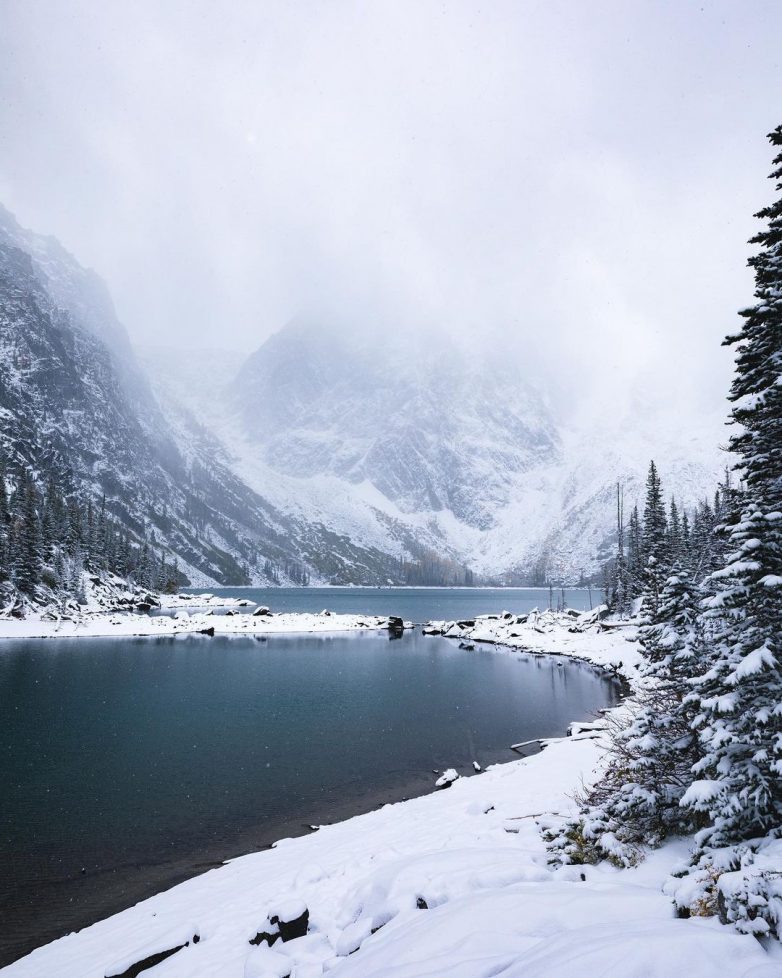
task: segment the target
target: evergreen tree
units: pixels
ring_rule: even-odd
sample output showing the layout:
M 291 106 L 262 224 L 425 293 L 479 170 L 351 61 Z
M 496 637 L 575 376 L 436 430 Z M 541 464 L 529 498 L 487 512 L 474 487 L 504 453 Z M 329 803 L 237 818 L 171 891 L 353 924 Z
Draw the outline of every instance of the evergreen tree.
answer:
M 8 580 L 11 574 L 9 541 L 10 517 L 5 472 L 4 466 L 0 465 L 0 582 Z
M 681 559 L 687 569 L 691 569 L 691 534 L 689 518 L 686 509 L 682 511 L 681 524 Z
M 683 551 L 682 528 L 677 505 L 674 497 L 672 495 L 670 503 L 667 531 L 667 550 L 668 558 L 672 564 L 675 564 L 683 559 Z
M 669 835 L 691 831 L 698 816 L 679 805 L 692 780 L 691 768 L 700 757 L 698 740 L 692 728 L 694 706 L 683 694 L 703 657 L 703 640 L 698 608 L 699 596 L 685 569 L 677 565 L 662 589 L 657 614 L 641 629 L 640 640 L 644 654 L 643 677 L 633 711 L 610 727 L 609 762 L 600 780 L 580 797 L 581 816 L 547 838 L 557 861 L 594 862 L 607 859 L 617 865 L 635 865 L 641 858 L 644 845 L 659 845 Z
M 647 560 L 650 556 L 654 556 L 657 560 L 662 560 L 666 550 L 667 522 L 660 478 L 655 463 L 651 461 L 647 476 L 646 489 L 646 500 L 643 519 L 643 541 L 644 555 Z
M 643 555 L 643 546 L 641 524 L 637 503 L 631 512 L 628 530 L 628 546 L 627 571 L 628 585 L 630 596 L 634 598 L 641 594 L 643 587 L 644 564 Z
M 618 615 L 622 616 L 626 613 L 631 595 L 628 579 L 628 571 L 625 552 L 624 503 L 622 486 L 617 482 L 616 489 L 617 548 L 614 562 L 613 579 L 613 592 L 611 596 L 610 606 Z
M 751 240 L 761 248 L 749 262 L 755 272 L 756 305 L 742 312 L 743 328 L 724 342 L 737 347 L 736 371 L 729 398 L 733 402 L 732 419 L 740 426 L 729 445 L 739 457 L 744 486 L 740 515 L 728 528 L 730 548 L 724 567 L 713 574 L 719 590 L 710 603 L 711 621 L 717 620 L 720 631 L 709 670 L 702 677 L 697 687 L 698 723 L 706 754 L 697 771 L 702 776 L 685 798 L 693 809 L 708 814 L 713 824 L 700 841 L 711 848 L 728 846 L 769 833 L 778 837 L 782 829 L 782 508 L 782 198 L 756 215 L 769 225 Z M 778 153 L 772 177 L 782 191 L 782 152 Z M 769 135 L 773 146 L 782 147 L 782 125 Z
M 34 482 L 30 474 L 24 469 L 16 494 L 18 499 L 17 508 L 14 580 L 20 590 L 27 593 L 32 593 L 39 582 L 42 563 L 42 547 L 38 508 L 38 498 Z
M 651 461 L 646 486 L 646 500 L 643 521 L 643 535 L 642 540 L 644 564 L 642 616 L 644 620 L 651 623 L 657 620 L 661 592 L 667 577 L 668 563 L 668 529 L 661 483 L 654 461 Z

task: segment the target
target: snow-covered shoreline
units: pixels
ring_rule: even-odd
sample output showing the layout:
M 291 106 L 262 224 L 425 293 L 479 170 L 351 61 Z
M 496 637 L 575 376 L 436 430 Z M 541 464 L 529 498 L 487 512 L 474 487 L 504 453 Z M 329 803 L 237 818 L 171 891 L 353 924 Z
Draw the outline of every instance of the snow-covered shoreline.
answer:
M 388 629 L 392 620 L 387 616 L 338 614 L 325 610 L 318 614 L 299 612 L 272 613 L 269 609 L 246 599 L 230 598 L 209 593 L 149 596 L 140 606 L 148 608 L 157 607 L 170 614 L 153 615 L 133 610 L 139 603 L 132 606 L 118 605 L 115 596 L 91 595 L 88 605 L 69 608 L 67 614 L 60 614 L 52 607 L 43 613 L 29 614 L 24 618 L 0 617 L 0 639 L 116 637 L 164 637 L 180 635 L 266 635 Z M 255 609 L 238 613 L 234 609 Z
M 48 620 L 40 618 L 12 619 L 0 619 L 0 639 L 118 637 L 164 637 L 180 635 L 261 635 L 374 630 L 388 629 L 388 617 L 328 614 L 284 613 L 256 617 L 250 614 L 221 614 L 196 611 L 191 614 L 183 610 L 175 616 L 161 615 L 153 616 L 123 612 L 101 612 L 86 614 L 75 620 L 70 619 Z
M 280 841 L 270 850 L 243 856 L 36 951 L 1 971 L 3 978 L 36 978 L 45 973 L 65 978 L 102 978 L 121 974 L 137 962 L 180 947 L 153 971 L 162 978 L 311 978 L 327 973 L 338 978 L 417 978 L 421 976 L 533 978 L 610 975 L 665 978 L 685 970 L 690 978 L 771 978 L 782 966 L 778 944 L 768 948 L 709 919 L 677 920 L 661 885 L 686 852 L 686 841 L 668 844 L 635 869 L 619 870 L 604 865 L 550 868 L 540 830 L 547 822 L 574 811 L 573 791 L 598 774 L 602 749 L 594 730 L 549 743 L 544 752 L 458 779 L 448 789 L 351 818 L 305 837 Z M 604 631 L 597 621 L 585 631 L 569 631 L 574 621 L 546 614 L 512 619 L 481 619 L 460 629 L 463 638 L 526 651 L 572 656 L 620 674 L 633 686 L 639 655 L 630 629 Z M 278 929 L 267 918 L 296 916 L 307 907 L 310 933 L 291 941 L 253 944 L 256 935 Z M 244 616 L 227 616 L 237 627 Z

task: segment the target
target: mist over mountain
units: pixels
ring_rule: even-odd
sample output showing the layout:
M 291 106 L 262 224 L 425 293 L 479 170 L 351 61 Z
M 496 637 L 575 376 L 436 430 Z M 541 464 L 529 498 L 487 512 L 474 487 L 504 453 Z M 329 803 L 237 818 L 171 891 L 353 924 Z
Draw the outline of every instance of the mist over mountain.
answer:
M 23 230 L 8 211 L 0 211 L 0 450 L 7 474 L 14 480 L 25 468 L 43 482 L 52 473 L 77 497 L 101 505 L 139 542 L 145 540 L 178 564 L 186 579 L 196 583 L 300 582 L 312 575 L 316 580 L 387 581 L 389 557 L 340 537 L 324 527 L 286 516 L 239 480 L 224 461 L 219 444 L 190 417 L 164 415 L 118 321 L 106 287 L 95 274 L 81 266 L 57 241 Z
M 462 563 L 486 579 L 528 583 L 555 578 L 571 582 L 596 573 L 614 545 L 616 483 L 623 483 L 628 506 L 640 498 L 650 457 L 660 458 L 666 486 L 687 506 L 711 494 L 726 462 L 720 450 L 723 417 L 700 419 L 682 437 L 681 411 L 661 412 L 655 398 L 640 391 L 632 403 L 612 404 L 610 397 L 575 417 L 552 407 L 538 370 L 533 377 L 523 359 L 495 356 L 453 345 L 438 349 L 401 329 L 395 338 L 357 338 L 336 327 L 297 320 L 278 332 L 245 361 L 239 353 L 153 355 L 145 359 L 164 402 L 183 405 L 217 437 L 235 474 L 290 516 L 315 521 L 351 538 L 404 559 L 427 550 Z M 206 389 L 197 381 L 210 364 L 215 382 Z

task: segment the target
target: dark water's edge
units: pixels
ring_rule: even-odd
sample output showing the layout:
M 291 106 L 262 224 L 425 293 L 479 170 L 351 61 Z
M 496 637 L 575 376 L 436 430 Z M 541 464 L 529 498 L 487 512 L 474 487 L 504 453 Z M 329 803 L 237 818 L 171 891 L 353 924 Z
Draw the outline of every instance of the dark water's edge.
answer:
M 325 825 L 343 821 L 372 811 L 384 806 L 433 793 L 434 773 L 426 772 L 412 778 L 405 784 L 366 793 L 336 806 L 313 813 L 311 821 L 296 817 L 272 826 L 266 825 L 242 832 L 233 846 L 205 846 L 197 860 L 182 858 L 168 862 L 138 863 L 60 880 L 64 899 L 58 900 L 57 923 L 47 921 L 47 901 L 42 901 L 31 894 L 28 903 L 23 888 L 14 901 L 14 906 L 0 904 L 0 920 L 4 921 L 0 935 L 0 968 L 7 966 L 42 946 L 114 915 L 188 880 L 220 867 L 227 861 L 271 848 L 279 840 L 313 834 L 310 825 Z M 47 880 L 47 890 L 50 897 L 57 894 L 58 880 Z M 41 880 L 37 878 L 30 881 L 31 888 L 40 886 Z M 509 750 L 508 761 L 519 760 L 518 756 Z M 18 912 L 25 910 L 20 921 Z
M 245 819 L 210 829 L 207 822 L 196 823 L 192 837 L 181 837 L 172 830 L 170 856 L 158 848 L 126 860 L 123 833 L 109 838 L 105 861 L 98 850 L 96 862 L 87 862 L 85 874 L 80 873 L 79 852 L 67 838 L 43 840 L 58 858 L 27 858 L 22 846 L 17 860 L 6 839 L 0 863 L 0 912 L 0 967 L 8 964 L 43 944 L 109 916 L 233 858 L 264 849 L 279 839 L 307 834 L 309 825 L 341 821 L 387 804 L 432 793 L 435 777 L 430 766 L 404 753 L 404 744 L 395 733 L 386 755 L 379 748 L 369 770 L 360 750 L 350 753 L 350 739 L 343 743 L 342 755 L 351 759 L 347 776 L 318 793 L 303 794 L 287 808 L 284 816 L 274 816 L 274 805 L 263 812 L 251 805 L 246 811 L 259 811 L 258 818 Z M 597 699 L 583 679 L 596 670 L 578 663 L 569 663 L 567 668 L 547 671 L 543 662 L 531 673 L 524 664 L 516 682 L 516 666 L 510 675 L 504 663 L 525 657 L 490 653 L 490 659 L 480 662 L 481 653 L 462 653 L 446 639 L 425 639 L 418 633 L 398 642 L 355 636 L 330 664 L 328 669 L 376 661 L 376 668 L 386 662 L 406 674 L 431 657 L 435 694 L 460 696 L 455 680 L 469 665 L 469 681 L 488 687 L 494 697 L 501 697 L 509 687 L 519 686 L 519 700 L 492 699 L 501 714 L 511 713 L 510 728 L 480 722 L 487 703 L 481 699 L 479 712 L 462 718 L 476 736 L 476 744 L 448 735 L 432 766 L 455 766 L 464 775 L 472 775 L 469 758 L 477 756 L 483 766 L 519 759 L 510 750 L 510 744 L 529 736 L 562 736 L 572 720 L 588 719 L 587 711 L 616 701 L 616 689 L 606 681 Z M 214 640 L 154 641 L 159 652 L 150 657 L 151 641 L 138 638 L 117 656 L 122 644 L 116 638 L 103 656 L 101 669 L 90 672 L 90 678 L 104 694 L 135 687 L 145 698 L 135 704 L 143 708 L 151 703 L 148 681 L 165 696 L 166 712 L 177 705 L 166 698 L 189 677 L 185 664 L 198 662 L 197 675 L 205 677 L 198 687 L 186 687 L 184 700 L 196 710 L 205 706 L 197 697 L 212 676 L 221 679 L 230 674 L 231 659 L 210 660 L 219 647 Z M 251 664 L 266 660 L 276 650 L 316 641 L 311 638 L 279 638 L 274 643 L 242 653 L 254 644 L 244 639 L 231 639 L 227 647 L 233 659 L 249 656 L 239 675 L 243 679 L 252 679 Z M 534 688 L 536 671 L 546 679 L 539 692 L 559 690 L 547 711 L 535 718 L 535 702 L 524 706 L 527 686 Z M 74 644 L 62 645 L 68 652 L 47 654 L 52 645 L 45 642 L 47 667 L 59 682 L 66 676 Z M 390 678 L 380 671 L 368 675 L 385 699 L 377 708 L 400 703 L 404 711 L 403 688 L 393 686 L 391 696 L 382 687 Z M 177 687 L 165 686 L 165 672 L 157 672 L 169 656 L 176 669 Z M 288 757 L 288 766 L 303 776 L 308 776 L 307 758 L 300 753 Z M 84 760 L 87 766 L 114 758 L 110 750 L 102 747 Z M 110 674 L 111 688 L 100 686 L 103 666 L 115 660 L 119 670 Z M 242 706 L 239 690 L 231 686 L 223 697 L 233 705 Z M 318 660 L 324 669 L 329 655 L 325 649 L 319 660 L 307 658 L 307 671 L 313 671 Z M 339 672 L 330 695 L 335 696 L 349 678 Z M 427 724 L 442 724 L 448 719 L 432 710 L 431 723 L 427 707 Z M 90 639 L 81 654 L 90 656 L 100 640 Z M 51 692 L 59 700 L 65 688 L 55 683 Z M 94 741 L 94 728 L 87 727 L 82 734 Z M 588 700 L 572 699 L 575 690 L 581 690 Z M 338 636 L 319 640 L 328 645 L 339 641 Z M 18 685 L 21 673 L 6 670 Z M 210 775 L 211 765 L 204 761 L 204 776 Z M 138 825 L 144 823 L 143 796 Z M 124 834 L 136 835 L 131 822 Z M 146 715 L 151 723 L 156 717 L 154 710 Z M 361 650 L 363 655 L 357 660 L 349 658 Z M 220 691 L 209 689 L 210 700 Z M 182 652 L 188 648 L 192 651 L 182 660 Z M 394 757 L 394 742 L 401 754 Z M 513 713 L 517 701 L 522 712 Z M 134 669 L 143 672 L 134 679 Z

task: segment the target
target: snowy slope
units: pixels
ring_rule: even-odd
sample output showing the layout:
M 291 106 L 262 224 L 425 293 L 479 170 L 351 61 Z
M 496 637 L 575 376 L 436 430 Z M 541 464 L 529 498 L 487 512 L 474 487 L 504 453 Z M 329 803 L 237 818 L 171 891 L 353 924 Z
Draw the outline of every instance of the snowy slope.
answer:
M 216 355 L 215 383 L 205 399 L 195 378 L 203 367 L 185 356 L 149 364 L 158 392 L 167 392 L 169 403 L 185 403 L 221 442 L 234 472 L 281 511 L 318 522 L 365 545 L 399 555 L 426 548 L 461 561 L 482 575 L 519 580 L 543 580 L 549 575 L 573 580 L 595 571 L 611 551 L 615 520 L 615 484 L 624 484 L 626 508 L 643 501 L 643 485 L 650 458 L 657 460 L 665 488 L 689 506 L 712 493 L 727 461 L 718 447 L 725 437 L 722 416 L 685 418 L 677 407 L 636 401 L 624 407 L 596 404 L 562 422 L 540 392 L 540 377 L 531 385 L 523 363 L 479 360 L 454 348 L 434 351 L 404 341 L 363 340 L 294 323 L 271 338 L 242 365 L 240 354 Z
M 282 583 L 304 567 L 314 582 L 385 582 L 388 578 L 389 555 L 362 547 L 324 527 L 283 513 L 243 483 L 222 459 L 219 446 L 191 417 L 164 415 L 139 364 L 103 284 L 53 240 L 22 229 L 8 212 L 0 209 L 0 454 L 12 479 L 22 466 L 39 473 L 52 471 L 77 495 L 97 501 L 105 496 L 108 510 L 138 539 L 147 537 L 157 548 L 178 559 L 180 567 L 195 584 L 266 582 L 268 561 Z

